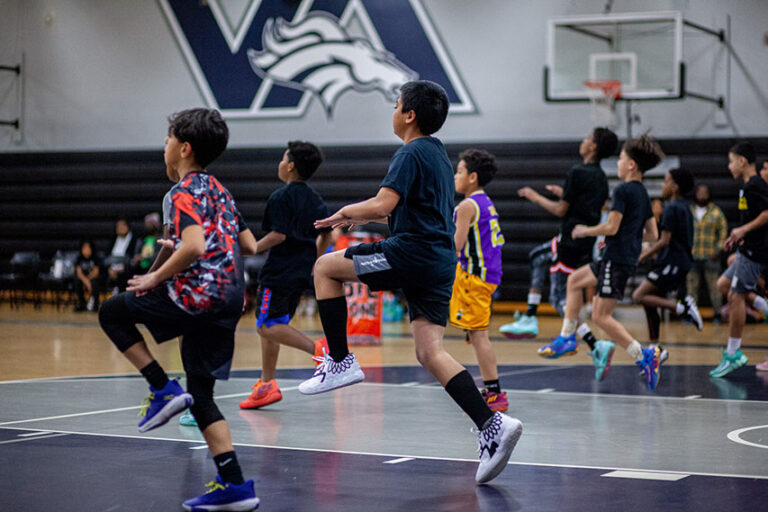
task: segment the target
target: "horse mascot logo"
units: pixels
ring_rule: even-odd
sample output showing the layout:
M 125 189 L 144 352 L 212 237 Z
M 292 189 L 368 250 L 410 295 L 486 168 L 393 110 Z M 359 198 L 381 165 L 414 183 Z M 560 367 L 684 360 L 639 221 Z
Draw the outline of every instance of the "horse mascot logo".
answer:
M 399 89 L 404 83 L 418 78 L 418 74 L 399 61 L 390 51 L 376 49 L 368 39 L 351 37 L 335 17 L 317 12 L 293 24 L 281 18 L 271 18 L 266 21 L 262 34 L 262 50 L 248 49 L 247 54 L 251 68 L 261 79 L 269 79 L 279 85 L 311 92 L 321 101 L 327 116 L 331 116 L 336 101 L 347 90 L 367 91 L 378 90 L 388 99 L 395 102 L 399 95 Z

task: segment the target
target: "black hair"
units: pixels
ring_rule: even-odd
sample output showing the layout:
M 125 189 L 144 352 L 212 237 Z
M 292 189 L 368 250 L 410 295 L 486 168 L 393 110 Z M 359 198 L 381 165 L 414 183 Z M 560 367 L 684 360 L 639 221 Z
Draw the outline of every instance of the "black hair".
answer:
M 592 134 L 593 142 L 597 148 L 596 159 L 597 157 L 598 162 L 607 157 L 614 155 L 618 146 L 618 139 L 616 134 L 608 128 L 602 127 L 596 127 Z
M 448 113 L 449 103 L 448 97 L 443 87 L 434 82 L 426 80 L 419 80 L 406 82 L 400 89 L 401 112 L 406 113 L 410 111 L 414 111 L 418 128 L 423 135 L 430 135 L 438 131 L 444 123 Z
M 669 171 L 670 175 L 675 183 L 677 184 L 679 191 L 679 195 L 684 197 L 690 194 L 694 187 L 694 178 L 691 172 L 683 167 L 678 169 L 673 169 Z
M 467 168 L 468 174 L 476 173 L 478 178 L 478 186 L 483 187 L 493 179 L 497 171 L 497 167 L 494 155 L 485 150 L 472 148 L 462 151 L 459 155 L 459 161 L 464 161 Z
M 639 137 L 626 140 L 622 148 L 630 159 L 636 163 L 640 172 L 644 173 L 658 165 L 664 159 L 664 154 L 656 139 L 645 133 Z
M 93 240 L 89 238 L 81 238 L 79 244 L 78 251 L 81 255 L 82 253 L 82 248 L 85 244 L 89 244 L 90 248 L 91 248 L 92 256 L 95 256 L 96 252 L 96 249 Z
M 756 160 L 756 153 L 753 145 L 749 142 L 745 141 L 741 141 L 732 146 L 729 152 L 734 154 L 740 156 L 744 157 L 749 164 L 754 164 Z
M 168 132 L 169 136 L 174 136 L 181 142 L 188 142 L 193 150 L 195 162 L 204 169 L 212 162 L 221 155 L 226 148 L 229 135 L 228 127 L 218 111 L 212 109 L 196 108 L 176 112 L 168 118 L 169 125 Z
M 302 141 L 289 141 L 287 147 L 289 160 L 294 163 L 299 175 L 302 180 L 306 181 L 312 176 L 323 161 L 323 155 L 320 149 L 315 145 L 311 143 Z

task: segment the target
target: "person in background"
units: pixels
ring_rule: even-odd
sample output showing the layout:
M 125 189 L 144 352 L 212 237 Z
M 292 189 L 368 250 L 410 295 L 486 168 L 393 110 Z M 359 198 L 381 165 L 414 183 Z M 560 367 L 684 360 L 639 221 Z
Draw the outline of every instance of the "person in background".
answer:
M 75 263 L 75 289 L 78 301 L 75 308 L 75 312 L 90 311 L 97 311 L 99 308 L 99 295 L 100 291 L 99 286 L 100 263 L 95 253 L 93 243 L 89 240 L 83 240 L 80 244 L 80 251 L 77 259 Z M 86 291 L 89 297 L 87 303 L 85 297 Z
M 160 237 L 160 215 L 157 213 L 149 213 L 144 218 L 144 236 L 139 244 L 131 262 L 136 273 L 146 273 L 152 265 L 160 248 L 158 241 Z
M 130 261 L 135 251 L 136 241 L 131 230 L 128 220 L 124 216 L 117 219 L 115 226 L 115 236 L 112 242 L 110 254 L 106 258 L 105 265 L 107 268 L 107 286 L 116 288 L 119 293 L 126 290 L 128 278 L 132 275 Z

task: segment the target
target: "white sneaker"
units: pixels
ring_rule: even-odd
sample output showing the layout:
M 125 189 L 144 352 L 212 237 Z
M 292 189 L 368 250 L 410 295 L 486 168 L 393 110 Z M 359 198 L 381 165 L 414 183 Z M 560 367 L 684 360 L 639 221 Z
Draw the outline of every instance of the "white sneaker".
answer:
M 480 463 L 475 478 L 477 483 L 484 483 L 490 481 L 503 471 L 507 464 L 512 452 L 522 433 L 522 424 L 519 420 L 496 411 L 489 426 L 477 432 L 479 445 Z
M 350 353 L 340 362 L 335 362 L 331 356 L 324 351 L 324 359 L 317 367 L 313 376 L 299 385 L 299 391 L 303 394 L 311 395 L 325 392 L 364 381 L 364 375 L 354 355 Z

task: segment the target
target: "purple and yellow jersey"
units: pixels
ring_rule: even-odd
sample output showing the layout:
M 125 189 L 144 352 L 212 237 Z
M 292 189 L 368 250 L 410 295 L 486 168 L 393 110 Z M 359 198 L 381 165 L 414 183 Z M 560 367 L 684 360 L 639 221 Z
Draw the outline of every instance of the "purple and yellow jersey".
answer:
M 470 225 L 467 240 L 463 248 L 459 249 L 459 263 L 462 269 L 469 274 L 478 276 L 485 282 L 498 285 L 501 281 L 502 272 L 501 257 L 501 249 L 505 242 L 498 219 L 498 214 L 490 198 L 482 191 L 477 191 L 466 198 L 475 204 L 476 212 L 475 221 Z M 454 210 L 453 218 L 456 223 L 456 210 Z

